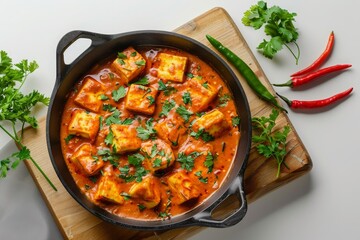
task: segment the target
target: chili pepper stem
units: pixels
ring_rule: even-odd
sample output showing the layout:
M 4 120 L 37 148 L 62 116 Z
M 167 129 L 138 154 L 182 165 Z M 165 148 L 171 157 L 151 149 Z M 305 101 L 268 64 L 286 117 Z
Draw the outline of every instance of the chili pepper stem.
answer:
M 292 80 L 290 80 L 286 82 L 281 84 L 272 84 L 273 86 L 282 87 L 292 87 L 293 85 Z
M 292 101 L 287 98 L 283 96 L 278 93 L 275 94 L 280 97 L 290 108 L 292 103 L 293 102 L 290 102 Z

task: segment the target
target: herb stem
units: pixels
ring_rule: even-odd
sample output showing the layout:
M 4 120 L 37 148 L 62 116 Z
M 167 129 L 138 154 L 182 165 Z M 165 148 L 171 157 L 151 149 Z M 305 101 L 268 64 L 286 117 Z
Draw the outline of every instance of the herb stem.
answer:
M 297 52 L 298 50 L 297 57 L 295 54 L 292 50 L 288 45 L 289 44 L 284 43 L 284 44 L 286 47 L 291 53 L 295 59 L 296 61 L 296 65 L 298 65 L 298 63 L 300 56 L 300 50 L 298 45 L 295 41 L 294 43 L 297 48 Z
M 10 137 L 16 142 L 18 142 L 18 138 L 17 140 L 15 136 L 17 135 L 14 136 L 9 132 L 1 125 L 0 124 L 0 128 Z
M 50 185 L 53 189 L 53 190 L 57 191 L 57 188 L 56 187 L 44 172 L 35 160 L 30 156 L 30 159 L 31 161 L 39 171 L 46 180 Z M 19 146 L 23 146 L 22 144 Z

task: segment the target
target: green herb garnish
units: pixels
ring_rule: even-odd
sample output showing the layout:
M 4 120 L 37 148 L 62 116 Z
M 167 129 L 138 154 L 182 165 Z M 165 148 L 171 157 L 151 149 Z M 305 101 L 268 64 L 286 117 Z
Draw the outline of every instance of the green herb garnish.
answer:
M 189 92 L 187 91 L 183 93 L 182 97 L 184 104 L 191 104 L 192 102 L 192 100 Z
M 184 152 L 180 152 L 178 155 L 178 158 L 175 160 L 181 163 L 181 168 L 182 168 L 188 171 L 192 171 L 192 170 L 194 166 L 194 160 L 202 154 L 198 152 L 192 152 L 191 154 L 187 155 L 186 156 Z
M 256 5 L 251 6 L 250 9 L 245 12 L 242 21 L 245 26 L 252 26 L 255 30 L 259 29 L 265 24 L 264 30 L 266 35 L 271 36 L 270 40 L 263 40 L 263 42 L 259 44 L 257 48 L 261 51 L 265 57 L 272 59 L 276 53 L 282 49 L 283 45 L 289 50 L 295 59 L 297 65 L 300 55 L 300 51 L 299 47 L 296 42 L 299 34 L 297 30 L 294 25 L 296 13 L 291 13 L 284 9 L 279 7 L 280 6 L 275 6 L 268 8 L 267 3 L 263 1 L 259 1 Z M 294 43 L 297 49 L 297 55 L 292 51 L 288 44 L 290 43 Z
M 148 77 L 147 78 L 146 76 L 136 81 L 131 83 L 131 84 L 142 85 L 148 85 L 149 84 Z
M 173 93 L 177 91 L 177 89 L 171 86 L 167 85 L 161 80 L 159 80 L 158 85 L 159 83 L 159 88 L 157 88 L 161 91 L 163 91 L 165 96 L 169 96 Z
M 233 128 L 234 127 L 235 127 L 239 126 L 240 122 L 240 117 L 238 116 L 233 117 L 231 119 Z
M 159 117 L 166 116 L 168 115 L 171 110 L 172 109 L 174 108 L 176 104 L 174 100 L 172 98 L 170 101 L 166 100 L 165 101 L 162 107 L 162 111 L 160 112 Z
M 287 167 L 284 161 L 285 157 L 287 153 L 286 148 L 286 142 L 289 131 L 290 133 L 290 128 L 287 124 L 282 130 L 279 130 L 273 133 L 273 129 L 276 124 L 276 120 L 279 115 L 279 110 L 273 109 L 271 114 L 267 117 L 253 117 L 252 122 L 254 127 L 254 131 L 258 131 L 259 135 L 253 135 L 252 140 L 256 144 L 257 151 L 262 155 L 268 158 L 273 157 L 276 159 L 278 167 L 276 177 L 280 176 L 281 165 L 283 164 Z
M 32 114 L 32 108 L 39 103 L 46 105 L 48 105 L 50 100 L 42 94 L 35 90 L 25 95 L 21 92 L 21 88 L 24 84 L 28 75 L 34 72 L 38 68 L 38 64 L 34 61 L 23 60 L 16 64 L 13 64 L 11 59 L 5 51 L 0 51 L 0 128 L 19 146 L 20 150 L 14 153 L 10 156 L 4 159 L 0 160 L 0 178 L 6 177 L 9 170 L 14 169 L 24 160 L 30 160 L 35 166 L 55 191 L 57 191 L 57 189 L 34 159 L 32 157 L 28 148 L 22 144 L 22 134 L 27 123 L 33 128 L 38 128 L 38 121 Z M 16 130 L 16 126 L 21 126 L 21 130 L 20 133 Z M 8 128 L 5 126 L 11 126 Z
M 151 139 L 155 137 L 156 135 L 156 131 L 153 127 L 153 118 L 151 118 L 147 120 L 145 124 L 145 128 L 141 126 L 136 128 L 137 132 L 137 136 L 143 140 L 147 140 L 151 138 Z
M 177 113 L 184 119 L 185 123 L 187 123 L 192 115 L 193 115 L 193 112 L 192 112 L 188 110 L 187 110 L 185 106 L 182 105 L 180 106 L 176 109 L 176 113 Z
M 113 90 L 112 93 L 113 100 L 117 102 L 118 101 L 122 98 L 124 98 L 126 95 L 126 89 L 122 86 L 120 86 L 117 90 Z
M 214 137 L 210 134 L 206 132 L 204 128 L 200 128 L 198 132 L 191 131 L 190 136 L 195 137 L 193 138 L 197 139 L 201 138 L 203 141 L 208 142 L 214 140 Z

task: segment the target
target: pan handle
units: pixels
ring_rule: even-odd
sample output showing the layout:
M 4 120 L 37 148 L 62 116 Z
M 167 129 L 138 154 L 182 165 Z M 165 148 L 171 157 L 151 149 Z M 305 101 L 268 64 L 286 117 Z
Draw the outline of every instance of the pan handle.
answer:
M 209 227 L 223 228 L 227 227 L 232 226 L 240 222 L 245 215 L 247 211 L 247 206 L 246 195 L 243 189 L 243 176 L 241 173 L 234 181 L 230 187 L 220 199 L 204 211 L 195 215 L 194 217 L 188 220 L 188 225 L 195 225 Z M 238 200 L 241 201 L 241 206 L 232 213 L 224 219 L 214 219 L 212 216 L 212 212 L 223 202 L 232 195 L 235 195 Z
M 57 46 L 56 53 L 56 84 L 59 84 L 68 71 L 78 60 L 81 56 L 87 53 L 92 50 L 96 47 L 111 39 L 111 35 L 106 35 L 79 30 L 75 30 L 68 33 L 63 36 L 59 42 Z M 64 53 L 68 47 L 80 38 L 88 39 L 92 40 L 90 46 L 79 56 L 70 64 L 66 64 L 64 60 Z

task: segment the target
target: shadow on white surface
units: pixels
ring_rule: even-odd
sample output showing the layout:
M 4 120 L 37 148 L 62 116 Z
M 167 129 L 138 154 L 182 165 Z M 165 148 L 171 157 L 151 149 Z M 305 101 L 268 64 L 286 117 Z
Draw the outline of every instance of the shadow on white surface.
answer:
M 0 239 L 12 240 L 27 239 L 45 240 L 50 239 L 56 240 L 62 238 L 57 227 L 54 222 L 50 213 L 25 165 L 26 164 L 21 163 L 16 170 L 10 170 L 7 177 L 3 179 L 0 179 Z M 3 154 L 19 151 L 13 142 L 9 142 L 0 150 L 0 159 L 8 157 Z
M 309 173 L 301 177 L 263 196 L 259 199 L 249 205 L 247 214 L 241 222 L 232 227 L 224 229 L 219 229 L 209 228 L 190 238 L 192 240 L 199 240 L 204 239 L 208 240 L 217 239 L 235 240 L 242 239 L 258 239 L 262 234 L 259 234 L 260 228 L 258 223 L 264 219 L 269 218 L 278 211 L 290 205 L 291 205 L 305 197 L 313 190 L 313 181 L 310 173 Z M 266 238 L 266 230 L 263 234 Z

